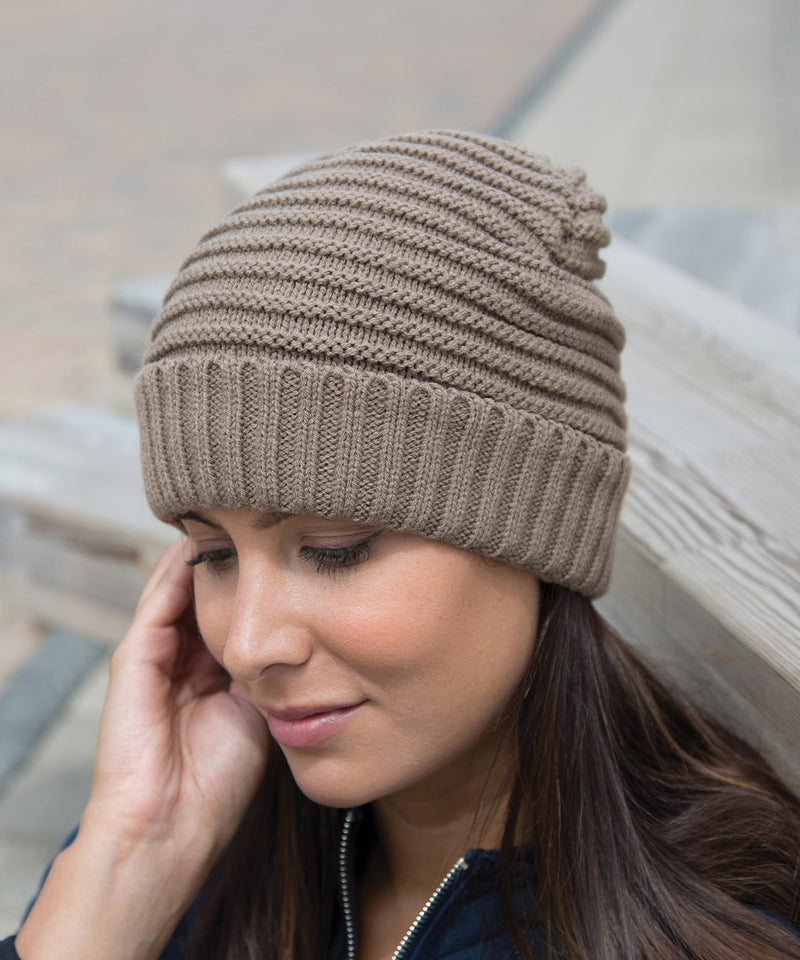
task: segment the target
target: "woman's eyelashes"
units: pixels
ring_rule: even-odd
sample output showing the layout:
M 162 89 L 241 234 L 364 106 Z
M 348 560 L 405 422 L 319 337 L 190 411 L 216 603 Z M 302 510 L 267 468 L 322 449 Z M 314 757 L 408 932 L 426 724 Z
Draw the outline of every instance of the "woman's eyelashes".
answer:
M 214 573 L 221 573 L 227 568 L 233 565 L 235 554 L 235 550 L 231 547 L 225 547 L 223 548 L 216 548 L 198 552 L 195 556 L 186 561 L 186 565 L 191 567 L 204 566 Z
M 300 552 L 302 559 L 311 562 L 316 562 L 317 572 L 325 572 L 332 575 L 364 562 L 370 557 L 372 542 L 383 531 L 379 531 L 366 539 L 353 545 L 331 548 L 304 546 Z
M 299 551 L 300 558 L 305 561 L 315 563 L 317 572 L 323 572 L 332 575 L 365 562 L 370 557 L 372 542 L 384 531 L 378 531 L 356 544 L 333 547 L 318 547 L 307 545 L 301 547 Z M 205 566 L 212 573 L 221 574 L 234 565 L 237 553 L 233 547 L 220 547 L 201 551 L 185 562 L 191 567 Z

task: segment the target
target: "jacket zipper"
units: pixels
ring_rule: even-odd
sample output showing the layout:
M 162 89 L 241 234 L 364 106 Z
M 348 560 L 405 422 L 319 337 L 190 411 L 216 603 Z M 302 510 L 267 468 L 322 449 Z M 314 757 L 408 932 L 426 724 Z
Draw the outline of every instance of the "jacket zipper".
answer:
M 339 852 L 339 875 L 347 943 L 347 954 L 348 960 L 355 960 L 356 939 L 349 893 L 349 878 L 348 871 L 349 837 L 355 818 L 354 810 L 349 810 L 346 814 L 343 824 Z
M 464 857 L 461 857 L 442 880 L 432 895 L 426 902 L 402 939 L 393 954 L 391 960 L 399 960 L 405 954 L 415 935 L 425 919 L 434 907 L 455 876 L 462 871 L 467 869 L 468 865 Z
M 349 837 L 355 817 L 353 811 L 348 811 L 344 820 L 340 844 L 339 859 L 339 873 L 346 932 L 348 960 L 356 960 L 356 937 L 349 891 L 350 879 L 348 872 Z M 405 954 L 422 924 L 457 875 L 469 867 L 465 858 L 461 857 L 444 877 L 434 892 L 424 905 L 394 951 L 391 960 L 400 960 Z

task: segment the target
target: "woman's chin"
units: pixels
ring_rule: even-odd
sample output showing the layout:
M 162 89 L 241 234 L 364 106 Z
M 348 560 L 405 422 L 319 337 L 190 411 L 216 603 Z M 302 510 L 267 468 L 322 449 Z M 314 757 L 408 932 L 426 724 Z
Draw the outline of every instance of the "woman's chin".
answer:
M 352 808 L 369 803 L 394 791 L 396 785 L 392 783 L 385 783 L 369 771 L 353 770 L 350 765 L 332 763 L 328 760 L 314 760 L 289 756 L 290 751 L 284 751 L 297 786 L 306 797 L 319 805 L 338 808 Z
M 345 809 L 354 808 L 371 802 L 384 795 L 374 789 L 359 789 L 352 784 L 344 784 L 301 780 L 295 778 L 298 787 L 305 796 L 313 802 L 322 806 Z

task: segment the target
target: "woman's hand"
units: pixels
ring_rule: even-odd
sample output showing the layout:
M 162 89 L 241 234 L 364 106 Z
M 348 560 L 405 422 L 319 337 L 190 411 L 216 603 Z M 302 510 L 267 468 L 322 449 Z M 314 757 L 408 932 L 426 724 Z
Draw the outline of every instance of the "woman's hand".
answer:
M 180 844 L 189 840 L 219 849 L 228 842 L 253 796 L 266 766 L 269 736 L 265 721 L 252 705 L 227 693 L 230 679 L 207 650 L 198 633 L 192 603 L 192 570 L 185 564 L 187 540 L 181 540 L 162 557 L 140 598 L 130 629 L 112 656 L 108 694 L 102 713 L 91 795 L 84 820 L 123 838 Z
M 108 691 L 101 718 L 91 795 L 75 842 L 58 856 L 30 915 L 17 938 L 16 947 L 22 960 L 62 958 L 140 960 L 157 957 L 185 909 L 197 894 L 215 860 L 235 832 L 264 773 L 270 740 L 266 723 L 253 706 L 228 692 L 229 678 L 209 654 L 198 633 L 193 610 L 191 569 L 185 564 L 186 540 L 180 541 L 165 552 L 144 589 L 129 630 L 112 656 Z

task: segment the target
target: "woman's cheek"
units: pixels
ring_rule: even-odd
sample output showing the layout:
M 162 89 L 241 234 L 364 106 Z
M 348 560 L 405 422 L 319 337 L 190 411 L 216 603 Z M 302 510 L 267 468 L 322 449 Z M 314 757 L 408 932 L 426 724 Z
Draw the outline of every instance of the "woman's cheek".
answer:
M 351 587 L 322 611 L 318 622 L 325 623 L 329 642 L 353 665 L 358 664 L 373 671 L 407 669 L 409 673 L 415 672 L 415 664 L 430 657 L 433 638 L 448 624 L 453 611 L 448 594 L 439 591 L 425 554 L 414 562 L 414 556 L 404 557 L 402 550 L 391 553 L 391 563 L 376 565 L 353 582 Z M 410 542 L 419 551 L 419 539 L 413 538 Z M 404 535 L 396 535 L 402 544 Z M 430 548 L 425 540 L 422 547 Z
M 394 684 L 413 679 L 430 659 L 430 640 L 423 625 L 417 622 L 411 608 L 396 612 L 390 607 L 375 606 L 371 609 L 360 609 L 357 615 L 350 614 L 329 631 L 325 645 L 341 661 L 364 676 L 380 682 L 390 678 Z

